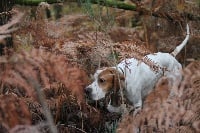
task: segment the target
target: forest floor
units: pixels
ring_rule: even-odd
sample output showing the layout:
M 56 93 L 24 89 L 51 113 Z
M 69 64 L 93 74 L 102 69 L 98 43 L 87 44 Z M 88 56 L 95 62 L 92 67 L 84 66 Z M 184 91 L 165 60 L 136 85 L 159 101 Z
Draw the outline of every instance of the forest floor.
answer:
M 106 132 L 110 133 L 115 132 L 134 132 L 138 131 L 143 132 L 178 132 L 185 131 L 196 132 L 200 131 L 200 110 L 199 106 L 200 84 L 200 20 L 192 21 L 174 17 L 172 21 L 162 17 L 156 17 L 147 15 L 142 16 L 137 12 L 99 6 L 93 6 L 93 11 L 88 11 L 86 7 L 81 7 L 75 3 L 63 3 L 65 4 L 45 5 L 41 5 L 37 7 L 15 6 L 14 8 L 20 12 L 24 13 L 23 17 L 18 25 L 19 29 L 13 33 L 13 47 L 5 49 L 5 54 L 0 57 L 0 81 L 1 85 L 0 92 L 0 131 L 5 132 L 19 133 L 26 132 L 50 132 L 56 129 L 61 133 L 68 132 L 73 133 L 80 132 Z M 187 45 L 177 57 L 183 66 L 183 80 L 180 85 L 173 88 L 167 79 L 163 79 L 156 85 L 156 89 L 145 101 L 143 111 L 138 115 L 134 117 L 128 114 L 124 115 L 113 113 L 109 113 L 106 109 L 107 100 L 95 102 L 85 99 L 84 89 L 91 81 L 91 76 L 98 68 L 115 65 L 125 58 L 130 58 L 136 56 L 134 51 L 139 51 L 144 54 L 158 52 L 170 52 L 185 39 L 187 22 L 189 24 L 191 32 L 190 39 Z M 181 12 L 183 7 L 187 10 L 194 10 L 192 14 L 198 14 L 199 7 L 192 3 L 187 3 L 184 5 L 168 6 L 175 4 L 169 2 L 167 6 L 166 4 L 155 5 L 157 9 L 165 12 L 171 7 L 173 11 Z M 174 97 L 169 97 L 169 91 L 173 89 L 176 92 Z M 47 17 L 46 12 L 48 8 L 52 16 Z M 56 10 L 56 6 L 62 8 L 61 12 Z M 48 115 L 50 110 L 52 117 Z M 144 6 L 149 8 L 148 3 Z

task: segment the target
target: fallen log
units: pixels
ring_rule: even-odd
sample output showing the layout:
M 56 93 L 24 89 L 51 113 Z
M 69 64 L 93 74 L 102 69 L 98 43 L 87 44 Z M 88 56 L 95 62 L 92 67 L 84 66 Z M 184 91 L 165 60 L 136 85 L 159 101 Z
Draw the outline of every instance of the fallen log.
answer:
M 193 21 L 197 21 L 200 20 L 200 15 L 194 15 L 193 13 L 185 11 L 180 13 L 178 12 L 168 12 L 156 11 L 142 7 L 140 5 L 132 3 L 125 3 L 124 1 L 114 0 L 77 0 L 66 0 L 68 2 L 79 2 L 83 4 L 87 3 L 92 4 L 98 4 L 104 6 L 110 7 L 127 10 L 139 12 L 141 16 L 142 15 L 150 15 L 156 17 L 164 18 L 170 20 L 175 20 L 184 21 L 186 17 L 189 20 Z M 50 4 L 55 3 L 65 2 L 64 1 L 64 0 L 15 0 L 16 4 L 25 5 L 37 5 L 41 2 L 46 2 Z

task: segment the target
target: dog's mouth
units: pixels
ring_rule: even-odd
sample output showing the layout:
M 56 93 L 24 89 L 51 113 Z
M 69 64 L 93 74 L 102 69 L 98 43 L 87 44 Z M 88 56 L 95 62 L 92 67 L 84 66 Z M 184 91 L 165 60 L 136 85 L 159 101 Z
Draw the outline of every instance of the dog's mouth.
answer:
M 106 109 L 107 107 L 107 106 L 109 103 L 111 99 L 110 100 L 111 96 L 110 98 L 111 93 L 106 93 L 105 97 L 102 98 L 98 100 L 93 100 L 92 98 L 92 94 L 85 94 L 85 98 L 87 103 L 92 106 L 101 110 L 108 110 Z
M 95 103 L 104 101 L 104 98 L 102 98 L 98 100 L 94 100 L 93 97 L 96 97 L 91 93 L 85 93 L 85 98 L 87 103 L 90 104 L 97 104 Z
M 86 102 L 90 105 L 94 107 L 99 109 L 104 110 L 106 109 L 105 100 L 105 98 L 102 98 L 98 100 L 92 100 L 92 98 L 90 96 L 86 95 Z
M 105 97 L 102 98 L 98 100 L 93 100 L 92 98 L 92 94 L 85 94 L 86 102 L 90 105 L 96 108 L 106 110 L 108 109 L 106 109 L 108 105 L 109 104 L 115 107 L 119 107 L 122 103 L 122 98 L 120 93 L 114 94 L 113 92 L 109 92 L 107 93 L 106 93 Z

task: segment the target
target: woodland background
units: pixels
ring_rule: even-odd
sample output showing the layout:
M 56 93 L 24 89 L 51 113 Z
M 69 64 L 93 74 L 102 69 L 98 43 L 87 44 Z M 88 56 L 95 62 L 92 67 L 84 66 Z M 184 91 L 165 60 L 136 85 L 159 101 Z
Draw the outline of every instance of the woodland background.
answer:
M 44 0 L 1 0 L 0 3 L 0 132 L 23 133 L 44 133 L 49 132 L 56 133 L 103 132 L 108 133 L 156 132 L 192 132 L 200 132 L 200 20 L 200 0 L 194 0 L 97 0 L 47 0 L 48 3 L 42 2 Z M 97 68 L 114 65 L 125 58 L 134 57 L 140 60 L 147 54 L 159 51 L 164 52 L 170 52 L 185 39 L 187 22 L 189 24 L 191 33 L 189 41 L 187 45 L 177 58 L 183 65 L 183 80 L 178 86 L 172 86 L 170 79 L 162 78 L 157 84 L 154 91 L 146 98 L 142 112 L 134 117 L 128 114 L 122 116 L 118 114 L 108 112 L 105 108 L 107 102 L 103 101 L 94 102 L 89 101 L 85 98 L 84 89 L 91 81 L 90 75 L 94 73 Z M 173 96 L 168 95 L 171 91 L 175 92 Z

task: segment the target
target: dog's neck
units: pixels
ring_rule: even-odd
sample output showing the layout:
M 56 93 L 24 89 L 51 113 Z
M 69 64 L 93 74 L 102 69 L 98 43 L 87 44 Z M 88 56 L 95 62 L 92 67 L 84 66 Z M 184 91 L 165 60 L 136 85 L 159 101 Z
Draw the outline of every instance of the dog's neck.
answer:
M 120 74 L 125 75 L 125 73 L 123 69 L 124 68 L 118 67 L 120 66 L 116 66 L 114 67 L 110 67 L 117 70 L 115 71 L 118 71 Z

